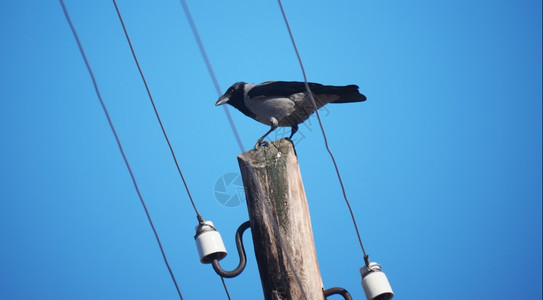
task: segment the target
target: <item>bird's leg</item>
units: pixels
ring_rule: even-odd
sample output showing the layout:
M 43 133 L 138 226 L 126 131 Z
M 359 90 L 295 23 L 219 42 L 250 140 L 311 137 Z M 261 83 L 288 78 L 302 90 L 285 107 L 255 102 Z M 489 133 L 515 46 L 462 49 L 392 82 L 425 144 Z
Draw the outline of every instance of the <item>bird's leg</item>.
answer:
M 288 139 L 291 140 L 292 140 L 293 135 L 298 131 L 298 126 L 299 125 L 295 124 L 291 126 L 291 133 Z
M 272 125 L 272 126 L 263 136 L 259 138 L 255 146 L 255 148 L 259 147 L 263 141 L 266 136 L 268 135 L 278 127 L 279 126 L 276 126 Z
M 256 144 L 255 147 L 256 148 L 261 145 L 262 142 L 266 136 L 276 129 L 277 129 L 278 125 L 278 121 L 274 118 L 272 117 L 270 120 L 271 126 L 270 130 L 269 130 L 260 138 L 259 139 Z

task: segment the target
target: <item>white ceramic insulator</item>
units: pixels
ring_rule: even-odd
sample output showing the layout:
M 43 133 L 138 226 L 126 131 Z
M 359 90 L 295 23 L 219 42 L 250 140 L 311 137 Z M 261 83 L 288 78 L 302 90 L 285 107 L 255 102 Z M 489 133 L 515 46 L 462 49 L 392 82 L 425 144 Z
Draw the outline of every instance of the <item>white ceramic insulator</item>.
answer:
M 367 299 L 371 300 L 375 299 L 380 296 L 379 299 L 386 300 L 392 299 L 394 295 L 390 284 L 385 274 L 380 270 L 380 266 L 375 263 L 370 263 L 370 268 L 365 266 L 361 269 L 362 279 L 362 286 L 365 292 Z
M 225 247 L 219 232 L 215 230 L 211 221 L 206 221 L 203 225 L 199 225 L 196 227 L 197 233 L 200 226 L 202 226 L 203 232 L 199 233 L 195 239 L 199 256 L 202 263 L 211 263 L 214 258 L 219 260 L 225 257 L 227 254 Z

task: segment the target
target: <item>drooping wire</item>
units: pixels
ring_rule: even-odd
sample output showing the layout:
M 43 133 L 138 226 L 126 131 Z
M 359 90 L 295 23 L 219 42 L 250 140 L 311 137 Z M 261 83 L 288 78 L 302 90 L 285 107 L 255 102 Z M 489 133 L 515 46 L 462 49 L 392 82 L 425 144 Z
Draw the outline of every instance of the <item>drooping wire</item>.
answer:
M 152 96 L 151 92 L 141 68 L 131 41 L 118 6 L 115 0 L 113 0 L 114 5 L 121 24 L 137 67 L 147 92 L 149 98 L 160 126 L 165 139 L 169 147 L 172 157 L 174 161 L 179 174 L 181 178 L 187 193 L 190 201 L 196 214 L 197 218 L 200 223 L 204 223 L 204 220 L 198 211 L 189 189 L 188 185 L 180 167 L 173 148 L 171 144 L 161 119 Z
M 111 129 L 119 149 L 129 173 L 138 196 L 145 212 L 150 225 L 154 234 L 159 247 L 166 266 L 181 300 L 183 299 L 179 286 L 171 269 L 157 231 L 154 225 L 142 195 L 140 191 L 134 174 L 125 153 L 116 130 L 114 126 L 104 101 L 99 90 L 98 85 L 79 38 L 63 0 L 59 0 L 61 5 L 66 19 L 73 34 L 92 81 L 96 93 L 109 125 Z
M 185 15 L 188 21 L 190 27 L 206 66 L 218 95 L 220 97 L 222 92 L 216 76 L 198 31 L 187 3 L 186 0 L 180 0 Z M 241 152 L 245 152 L 242 142 L 236 127 L 229 110 L 227 106 L 223 106 L 226 115 L 231 128 L 233 132 Z M 224 277 L 220 276 L 225 292 L 229 300 L 231 299 Z
M 351 216 L 352 220 L 364 257 L 365 264 L 369 265 L 368 255 L 365 250 L 358 228 L 354 214 L 346 193 L 346 192 L 339 169 L 334 156 L 329 146 L 327 138 L 316 104 L 316 102 L 310 89 L 309 86 L 305 70 L 298 50 L 285 12 L 282 4 L 281 0 L 277 0 L 284 20 L 295 52 L 300 65 L 304 80 L 306 89 L 308 93 L 315 110 L 315 111 L 320 128 L 323 135 L 325 146 L 332 160 L 342 191 L 344 199 L 346 203 Z
M 224 277 L 220 276 L 218 277 L 220 277 L 224 288 L 227 296 L 228 300 L 231 300 L 231 297 L 229 293 L 228 289 L 226 285 L 226 283 L 224 279 Z
M 213 82 L 215 88 L 219 97 L 223 94 L 215 74 L 208 56 L 194 21 L 186 0 L 180 0 L 182 6 L 190 27 L 205 63 L 208 71 Z M 229 123 L 232 129 L 240 149 L 243 152 L 245 152 L 242 142 L 236 127 L 229 110 L 228 106 L 224 105 L 223 107 Z
M 159 123 L 166 141 L 168 145 L 176 166 L 179 174 L 182 180 L 191 203 L 195 211 L 198 220 L 200 224 L 204 223 L 204 219 L 199 213 L 197 209 L 194 201 L 192 197 L 186 181 L 180 167 L 174 151 L 162 122 L 146 80 L 138 60 L 130 38 L 125 25 L 121 14 L 117 4 L 115 0 L 113 0 L 114 5 L 121 24 L 134 59 L 143 82 L 154 110 L 157 119 Z M 231 299 L 225 282 L 223 277 L 221 277 L 221 280 L 226 293 L 229 300 Z M 214 80 L 217 89 L 220 94 L 220 89 L 216 80 Z M 238 137 L 238 142 L 240 141 L 234 126 L 233 126 L 237 139 Z M 206 60 L 206 64 L 208 64 L 207 56 L 205 56 Z M 211 67 L 209 63 L 209 69 Z M 214 78 L 214 74 L 212 77 Z M 229 116 L 229 112 L 227 115 Z

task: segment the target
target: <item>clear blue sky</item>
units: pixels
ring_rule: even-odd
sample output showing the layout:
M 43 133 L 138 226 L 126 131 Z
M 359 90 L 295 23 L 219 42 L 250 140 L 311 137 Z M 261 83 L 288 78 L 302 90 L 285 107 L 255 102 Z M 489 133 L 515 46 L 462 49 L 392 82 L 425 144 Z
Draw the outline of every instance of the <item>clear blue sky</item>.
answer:
M 399 299 L 541 299 L 542 293 L 542 35 L 541 0 L 425 1 L 285 1 L 285 7 L 310 81 L 331 84 L 357 84 L 368 99 L 365 103 L 329 105 L 322 118 L 371 259 L 381 263 Z M 57 1 L 4 1 L 0 2 L 0 195 L 0 299 L 177 299 L 175 291 L 69 28 Z M 143 69 L 199 210 L 219 228 L 230 255 L 222 262 L 226 269 L 237 265 L 233 236 L 238 226 L 249 218 L 245 206 L 225 207 L 214 196 L 215 183 L 224 173 L 239 172 L 235 155 L 241 153 L 222 109 L 214 107 L 217 95 L 178 1 L 118 1 Z M 159 233 L 185 299 L 226 299 L 220 280 L 210 266 L 199 263 L 193 238 L 196 220 L 157 123 L 111 1 L 65 1 L 68 7 Z M 276 1 L 188 1 L 222 89 L 237 81 L 303 80 Z M 297 151 L 310 208 L 319 263 L 325 287 L 343 286 L 357 299 L 363 299 L 359 270 L 363 262 L 335 174 L 314 117 L 299 129 Z M 262 299 L 262 292 L 249 233 L 245 239 L 249 256 L 246 272 L 227 282 L 233 299 Z M 231 109 L 246 149 L 268 128 Z

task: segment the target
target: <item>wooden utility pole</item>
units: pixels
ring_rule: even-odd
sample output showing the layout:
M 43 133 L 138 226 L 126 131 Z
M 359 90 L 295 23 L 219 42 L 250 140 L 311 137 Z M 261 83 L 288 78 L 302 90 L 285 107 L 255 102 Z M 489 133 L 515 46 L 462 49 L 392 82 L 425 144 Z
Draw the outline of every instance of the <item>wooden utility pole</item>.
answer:
M 322 280 L 318 264 L 314 242 L 308 206 L 295 150 L 291 142 L 281 139 L 238 155 L 238 160 L 246 192 L 247 203 L 255 252 L 263 288 L 265 299 L 270 300 L 302 299 L 321 300 L 325 299 Z

